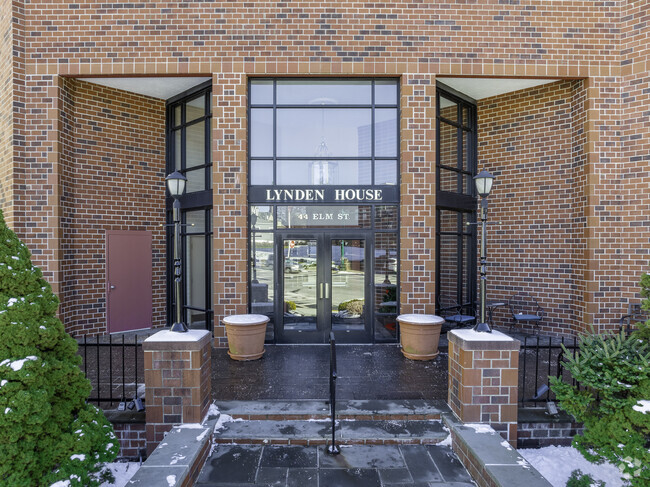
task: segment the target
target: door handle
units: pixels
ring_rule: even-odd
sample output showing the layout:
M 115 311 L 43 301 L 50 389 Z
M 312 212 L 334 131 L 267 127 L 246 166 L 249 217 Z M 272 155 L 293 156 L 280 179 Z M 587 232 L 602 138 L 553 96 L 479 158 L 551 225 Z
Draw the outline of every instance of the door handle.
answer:
M 330 287 L 329 283 L 322 283 L 322 281 L 319 285 L 319 298 L 322 299 L 329 299 L 330 297 Z
M 109 287 L 111 290 L 116 288 L 115 287 L 114 285 L 113 285 L 109 285 Z

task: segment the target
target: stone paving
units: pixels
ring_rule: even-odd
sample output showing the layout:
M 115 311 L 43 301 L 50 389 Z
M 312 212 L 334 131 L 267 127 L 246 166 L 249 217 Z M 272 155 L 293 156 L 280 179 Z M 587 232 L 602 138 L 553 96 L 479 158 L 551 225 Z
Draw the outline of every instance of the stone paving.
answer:
M 225 349 L 213 349 L 213 371 L 212 376 L 214 400 L 254 400 L 281 399 L 292 400 L 319 399 L 326 400 L 329 396 L 329 347 L 325 345 L 267 345 L 263 359 L 249 362 L 238 362 L 230 359 Z M 442 337 L 439 356 L 435 360 L 427 362 L 409 360 L 403 357 L 397 344 L 373 345 L 337 345 L 337 399 L 357 400 L 380 399 L 387 400 L 428 399 L 447 400 L 447 365 L 446 340 Z
M 449 431 L 442 424 L 441 413 L 448 410 L 444 402 L 416 399 L 391 401 L 377 400 L 354 400 L 337 402 L 338 417 L 336 431 L 336 440 L 341 449 L 339 456 L 326 454 L 327 445 L 331 442 L 331 424 L 327 402 L 314 400 L 292 401 L 218 401 L 215 406 L 227 417 L 235 420 L 225 422 L 214 434 L 215 449 L 202 471 L 196 486 L 245 486 L 249 485 L 317 487 L 428 486 L 434 485 L 473 486 L 471 478 L 448 445 Z
M 403 486 L 426 487 L 435 486 L 468 487 L 475 485 L 449 446 L 429 445 L 364 445 L 342 446 L 341 454 L 332 456 L 326 453 L 324 447 L 261 445 L 218 445 L 199 477 L 196 486 L 260 486 L 309 487 L 360 487 Z

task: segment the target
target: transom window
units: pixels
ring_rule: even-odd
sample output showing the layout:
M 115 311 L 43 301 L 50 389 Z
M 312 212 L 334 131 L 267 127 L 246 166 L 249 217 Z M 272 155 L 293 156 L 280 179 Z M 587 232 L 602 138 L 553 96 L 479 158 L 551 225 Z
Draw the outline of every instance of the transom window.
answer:
M 311 185 L 396 185 L 398 180 L 398 80 L 276 80 L 254 79 L 250 85 L 250 185 L 302 186 Z

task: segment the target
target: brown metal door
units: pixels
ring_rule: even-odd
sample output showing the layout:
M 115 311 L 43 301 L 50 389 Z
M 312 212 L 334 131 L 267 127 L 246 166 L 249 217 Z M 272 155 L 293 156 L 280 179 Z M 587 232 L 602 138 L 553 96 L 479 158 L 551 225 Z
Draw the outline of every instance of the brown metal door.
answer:
M 121 332 L 148 328 L 152 327 L 152 237 L 150 232 L 144 231 L 117 231 L 109 230 L 106 235 L 107 271 L 106 275 L 107 311 L 107 321 L 109 333 Z

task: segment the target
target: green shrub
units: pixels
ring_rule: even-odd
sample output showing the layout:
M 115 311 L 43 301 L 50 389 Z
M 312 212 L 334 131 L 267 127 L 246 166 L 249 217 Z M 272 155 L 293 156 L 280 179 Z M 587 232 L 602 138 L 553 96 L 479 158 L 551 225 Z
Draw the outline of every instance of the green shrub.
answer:
M 641 289 L 640 294 L 645 298 L 642 304 L 642 309 L 650 311 L 650 275 L 644 272 L 640 283 Z M 635 333 L 638 338 L 645 341 L 646 343 L 650 343 L 650 319 L 644 323 L 637 323 L 638 329 Z
M 573 444 L 589 461 L 598 463 L 605 460 L 619 467 L 624 478 L 634 486 L 649 486 L 650 482 L 650 415 L 643 407 L 650 397 L 650 353 L 646 336 L 649 323 L 629 336 L 624 334 L 606 337 L 592 333 L 581 338 L 575 357 L 565 349 L 565 366 L 582 388 L 570 385 L 557 378 L 551 378 L 551 388 L 556 395 L 561 408 L 574 416 L 576 420 L 584 423 L 584 433 L 574 438 Z M 648 298 L 648 277 L 644 274 L 644 297 Z M 650 307 L 650 299 L 646 299 L 643 306 Z
M 338 311 L 347 311 L 352 314 L 360 315 L 363 314 L 364 300 L 358 299 L 354 299 L 342 302 L 338 305 Z
M 112 428 L 101 411 L 85 402 L 92 387 L 79 368 L 80 358 L 76 354 L 77 342 L 65 333 L 62 323 L 56 316 L 58 301 L 39 269 L 32 265 L 28 249 L 6 225 L 0 210 L 0 413 L 0 478 L 0 485 L 15 487 L 49 486 L 57 481 L 68 481 L 71 486 L 97 486 L 101 477 L 102 462 L 112 461 L 118 453 L 119 445 Z
M 591 476 L 587 474 L 583 474 L 581 470 L 578 469 L 573 471 L 566 484 L 566 487 L 604 487 L 606 486 L 605 482 L 601 481 L 595 481 Z

